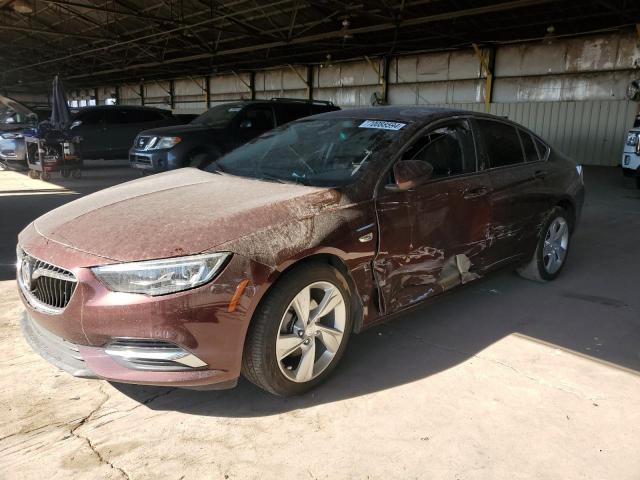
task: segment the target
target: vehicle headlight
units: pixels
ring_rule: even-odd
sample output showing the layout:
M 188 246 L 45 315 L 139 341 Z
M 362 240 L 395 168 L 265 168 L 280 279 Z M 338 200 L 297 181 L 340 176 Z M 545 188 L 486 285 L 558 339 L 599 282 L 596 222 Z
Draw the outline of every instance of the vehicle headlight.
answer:
M 151 150 L 166 149 L 171 148 L 177 144 L 181 142 L 181 137 L 153 137 L 148 143 L 145 148 L 145 150 Z
M 152 296 L 178 292 L 196 287 L 209 282 L 221 269 L 230 255 L 229 251 L 165 259 L 118 264 L 95 267 L 91 269 L 97 278 L 110 290 L 120 292 L 147 294 Z
M 20 139 L 24 138 L 24 135 L 20 133 L 4 133 L 1 135 L 3 139 Z

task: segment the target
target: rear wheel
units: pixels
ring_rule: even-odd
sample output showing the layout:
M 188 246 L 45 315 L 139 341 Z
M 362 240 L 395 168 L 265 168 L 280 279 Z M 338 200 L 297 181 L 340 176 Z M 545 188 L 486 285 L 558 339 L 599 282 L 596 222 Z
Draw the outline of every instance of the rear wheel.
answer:
M 564 266 L 568 253 L 570 241 L 570 228 L 566 211 L 559 207 L 554 207 L 549 217 L 542 227 L 536 249 L 532 257 L 529 262 L 518 270 L 518 273 L 525 278 L 541 282 L 551 281 L 557 277 Z
M 352 327 L 352 319 L 348 284 L 340 272 L 330 266 L 322 264 L 312 264 L 293 270 L 273 288 L 254 315 L 243 353 L 243 374 L 254 384 L 274 394 L 285 396 L 302 394 L 323 381 L 337 365 L 344 352 Z

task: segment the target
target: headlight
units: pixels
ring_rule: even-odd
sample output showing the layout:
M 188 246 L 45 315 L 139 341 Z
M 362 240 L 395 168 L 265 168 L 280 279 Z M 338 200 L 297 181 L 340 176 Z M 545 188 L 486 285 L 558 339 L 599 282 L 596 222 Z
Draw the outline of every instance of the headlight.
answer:
M 177 292 L 193 288 L 208 282 L 216 275 L 223 266 L 230 255 L 228 252 L 205 254 L 176 258 L 109 265 L 92 268 L 92 273 L 112 291 L 144 294 L 151 295 L 160 295 Z
M 166 149 L 171 148 L 182 141 L 180 137 L 153 137 L 148 143 L 143 150 L 151 150 Z
M 24 138 L 24 135 L 20 133 L 4 133 L 1 135 L 3 139 L 20 139 Z

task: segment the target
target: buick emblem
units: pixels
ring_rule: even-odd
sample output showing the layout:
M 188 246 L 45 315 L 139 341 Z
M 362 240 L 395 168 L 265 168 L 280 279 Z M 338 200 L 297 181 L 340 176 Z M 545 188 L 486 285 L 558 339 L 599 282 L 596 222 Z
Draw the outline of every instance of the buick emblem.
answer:
M 20 272 L 21 277 L 24 287 L 29 291 L 31 290 L 32 278 L 32 266 L 30 261 L 28 257 L 25 257 L 22 261 Z

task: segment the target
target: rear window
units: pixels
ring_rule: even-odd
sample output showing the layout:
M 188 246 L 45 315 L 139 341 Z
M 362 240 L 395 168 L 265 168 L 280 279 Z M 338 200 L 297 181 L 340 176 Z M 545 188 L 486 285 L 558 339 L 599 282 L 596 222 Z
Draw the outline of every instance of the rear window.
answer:
M 540 158 L 532 137 L 530 134 L 522 130 L 518 130 L 521 138 L 526 162 L 540 161 Z
M 539 139 L 535 138 L 535 142 L 538 150 L 539 156 L 542 161 L 546 160 L 549 154 L 550 149 L 548 145 L 547 145 Z
M 484 140 L 485 149 L 489 157 L 491 167 L 494 168 L 518 164 L 524 162 L 523 152 L 517 130 L 514 126 L 498 121 L 479 119 L 478 124 L 480 132 Z

